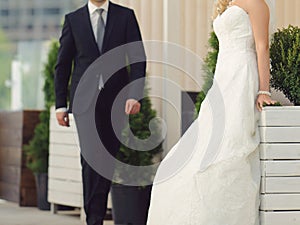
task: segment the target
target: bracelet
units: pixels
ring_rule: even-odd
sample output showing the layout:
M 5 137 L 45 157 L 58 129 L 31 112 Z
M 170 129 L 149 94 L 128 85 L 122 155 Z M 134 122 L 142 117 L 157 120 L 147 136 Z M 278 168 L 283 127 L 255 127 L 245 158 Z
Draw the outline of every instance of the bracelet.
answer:
M 271 93 L 268 91 L 258 91 L 257 95 L 266 95 L 270 97 L 271 97 Z

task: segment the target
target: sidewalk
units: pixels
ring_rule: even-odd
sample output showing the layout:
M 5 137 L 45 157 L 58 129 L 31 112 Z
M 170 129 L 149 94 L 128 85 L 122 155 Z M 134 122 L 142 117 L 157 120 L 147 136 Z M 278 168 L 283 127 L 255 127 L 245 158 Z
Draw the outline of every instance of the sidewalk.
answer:
M 82 221 L 80 221 L 79 211 L 69 212 L 71 211 L 65 212 L 60 212 L 55 215 L 51 214 L 50 211 L 41 211 L 34 207 L 19 207 L 17 204 L 5 201 L 0 199 L 0 225 L 82 225 L 86 224 Z M 113 221 L 106 221 L 103 225 L 113 225 Z

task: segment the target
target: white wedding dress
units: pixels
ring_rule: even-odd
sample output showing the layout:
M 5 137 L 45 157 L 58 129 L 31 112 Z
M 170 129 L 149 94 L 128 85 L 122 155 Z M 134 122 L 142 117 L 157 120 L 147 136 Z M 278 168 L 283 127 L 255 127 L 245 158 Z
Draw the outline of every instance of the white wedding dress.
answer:
M 214 28 L 219 40 L 219 52 L 214 83 L 201 107 L 200 113 L 197 119 L 164 159 L 160 166 L 156 175 L 153 187 L 147 225 L 259 225 L 259 201 L 260 179 L 259 152 L 258 153 L 259 137 L 258 122 L 259 114 L 255 106 L 256 95 L 258 90 L 258 70 L 254 39 L 249 16 L 242 8 L 233 5 L 214 20 Z M 183 159 L 185 153 L 190 155 L 184 163 L 177 159 L 175 163 L 182 164 L 176 172 L 166 178 L 166 174 L 169 174 L 170 167 L 168 161 L 176 160 L 176 155 L 180 155 L 179 159 Z

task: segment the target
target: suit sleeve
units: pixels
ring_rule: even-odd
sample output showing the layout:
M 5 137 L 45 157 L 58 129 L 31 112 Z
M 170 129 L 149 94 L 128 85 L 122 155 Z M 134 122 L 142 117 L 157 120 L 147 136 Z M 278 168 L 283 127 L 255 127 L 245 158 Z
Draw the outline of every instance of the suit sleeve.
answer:
M 138 23 L 135 15 L 133 10 L 130 10 L 127 27 L 126 40 L 127 44 L 135 41 L 135 44 L 126 49 L 127 53 L 128 60 L 130 65 L 130 83 L 138 79 L 145 77 L 146 73 L 146 57 L 141 35 Z M 144 81 L 140 80 L 139 82 L 134 82 L 131 87 L 129 91 L 129 98 L 132 98 L 138 100 L 143 97 L 144 85 Z M 136 61 L 138 63 L 132 63 Z
M 75 46 L 73 36 L 69 22 L 68 17 L 69 16 L 66 16 L 62 31 L 62 33 L 60 39 L 60 47 L 58 53 L 57 63 L 55 69 L 55 85 L 56 105 L 56 109 L 60 108 L 67 107 L 68 90 L 68 86 L 71 73 L 72 69 L 73 60 L 75 55 Z

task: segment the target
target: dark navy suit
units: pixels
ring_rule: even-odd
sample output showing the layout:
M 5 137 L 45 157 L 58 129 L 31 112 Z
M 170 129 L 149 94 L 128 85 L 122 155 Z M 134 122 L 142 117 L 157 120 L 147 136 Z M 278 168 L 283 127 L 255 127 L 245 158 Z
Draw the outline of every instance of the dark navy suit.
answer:
M 85 6 L 67 15 L 66 15 L 61 37 L 55 74 L 56 108 L 67 107 L 72 113 L 72 105 L 77 85 L 86 70 L 95 60 L 99 58 L 100 54 L 93 32 L 87 4 Z M 131 64 L 129 69 L 125 67 L 116 72 L 105 84 L 104 89 L 100 92 L 96 106 L 96 124 L 99 135 L 105 146 L 114 157 L 119 149 L 120 144 L 112 128 L 111 122 L 111 110 L 114 99 L 122 88 L 131 82 L 145 76 L 146 62 L 143 62 Z M 119 46 L 132 42 L 141 41 L 141 36 L 138 24 L 135 16 L 133 10 L 120 6 L 110 2 L 109 5 L 102 50 L 103 54 Z M 92 169 L 83 157 L 81 157 L 83 182 L 84 200 L 84 206 L 87 217 L 87 221 L 88 225 L 101 225 L 106 212 L 107 197 L 110 187 L 111 181 L 104 178 Z M 145 55 L 143 47 L 137 51 L 122 51 L 118 56 L 118 60 L 124 60 L 124 66 L 127 59 L 130 65 L 131 59 L 138 57 L 145 59 Z M 139 99 L 143 93 L 141 86 L 133 86 L 129 91 L 127 98 Z M 69 88 L 69 81 L 71 77 L 71 82 Z M 125 102 L 122 102 L 125 108 Z M 124 111 L 119 113 L 123 115 Z M 68 100 L 70 103 L 68 107 Z

